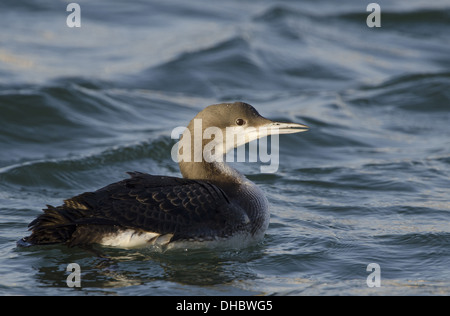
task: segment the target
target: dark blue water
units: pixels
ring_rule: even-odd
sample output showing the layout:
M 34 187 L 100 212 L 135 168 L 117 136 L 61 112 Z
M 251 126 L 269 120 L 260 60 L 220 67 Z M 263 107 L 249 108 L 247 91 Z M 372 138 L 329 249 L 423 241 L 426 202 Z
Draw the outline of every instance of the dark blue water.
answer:
M 366 2 L 356 1 L 174 1 L 78 1 L 81 8 L 81 28 L 67 27 L 66 1 L 8 1 L 0 2 L 0 218 L 0 295 L 272 295 L 450 295 L 450 4 L 446 1 L 381 1 L 381 28 L 368 28 Z M 259 163 L 235 163 L 236 167 L 264 190 L 271 204 L 271 223 L 262 243 L 245 249 L 154 252 L 147 249 L 101 249 L 113 259 L 107 262 L 81 249 L 62 246 L 18 248 L 15 241 L 28 234 L 27 226 L 47 204 L 58 205 L 65 199 L 85 191 L 91 191 L 126 177 L 126 170 L 179 176 L 178 167 L 169 154 L 175 141 L 169 137 L 173 128 L 186 125 L 197 112 L 209 104 L 239 100 L 249 102 L 268 118 L 305 123 L 312 128 L 306 133 L 280 136 L 280 167 L 275 174 L 259 174 Z M 81 288 L 67 288 L 67 264 L 74 262 L 81 266 Z M 376 263 L 380 266 L 381 287 L 367 287 L 368 263 Z

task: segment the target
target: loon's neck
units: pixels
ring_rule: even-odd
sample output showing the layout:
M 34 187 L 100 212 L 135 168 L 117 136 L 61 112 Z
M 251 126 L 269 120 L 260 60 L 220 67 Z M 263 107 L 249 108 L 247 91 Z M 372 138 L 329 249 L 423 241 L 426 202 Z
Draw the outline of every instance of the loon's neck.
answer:
M 228 163 L 215 161 L 216 162 L 188 162 L 180 161 L 179 164 L 181 173 L 185 179 L 203 180 L 208 181 L 229 186 L 239 186 L 245 183 L 250 182 L 247 178 L 238 171 L 227 164 Z
M 223 183 L 227 185 L 240 185 L 248 180 L 240 172 L 228 165 L 225 161 L 227 152 L 233 149 L 228 147 L 223 144 L 223 138 L 217 137 L 210 139 L 205 138 L 195 139 L 195 128 L 192 123 L 197 120 L 193 120 L 186 129 L 180 139 L 178 146 L 178 160 L 180 170 L 184 178 L 189 179 L 210 181 L 216 183 Z M 198 130 L 196 133 L 201 134 Z

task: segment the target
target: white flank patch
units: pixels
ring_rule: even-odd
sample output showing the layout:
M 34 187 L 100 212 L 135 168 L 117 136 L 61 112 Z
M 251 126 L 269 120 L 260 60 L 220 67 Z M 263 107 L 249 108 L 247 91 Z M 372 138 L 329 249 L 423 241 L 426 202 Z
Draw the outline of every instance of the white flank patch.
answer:
M 161 245 L 169 243 L 173 235 L 171 234 L 161 235 L 157 233 L 151 232 L 139 232 L 135 230 L 131 229 L 127 229 L 114 234 L 111 234 L 104 237 L 100 243 L 103 245 L 108 246 L 126 248 L 141 247 L 154 244 Z
M 264 233 L 264 229 L 252 236 L 247 233 L 240 233 L 227 238 L 215 238 L 211 240 L 208 239 L 204 240 L 197 238 L 172 242 L 171 241 L 173 234 L 168 234 L 162 235 L 158 233 L 137 231 L 132 229 L 127 229 L 116 233 L 107 235 L 99 243 L 105 246 L 124 248 L 136 248 L 156 246 L 155 250 L 161 250 L 161 246 L 168 246 L 163 249 L 184 249 L 182 250 L 206 248 L 215 249 L 241 249 L 256 243 L 263 239 Z

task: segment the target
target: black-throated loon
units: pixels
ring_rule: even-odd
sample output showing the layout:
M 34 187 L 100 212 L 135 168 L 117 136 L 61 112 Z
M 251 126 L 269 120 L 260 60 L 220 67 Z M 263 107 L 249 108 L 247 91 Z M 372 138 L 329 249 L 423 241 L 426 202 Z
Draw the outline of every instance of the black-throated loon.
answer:
M 70 246 L 87 246 L 93 244 L 121 247 L 133 247 L 151 245 L 161 245 L 189 247 L 195 245 L 208 246 L 217 242 L 224 243 L 232 241 L 232 244 L 242 246 L 261 239 L 269 223 L 269 204 L 263 192 L 251 181 L 223 161 L 223 156 L 233 148 L 268 135 L 293 133 L 306 131 L 308 127 L 303 124 L 275 122 L 263 117 L 249 104 L 238 102 L 212 105 L 200 111 L 189 124 L 179 141 L 184 153 L 179 150 L 178 155 L 186 155 L 186 150 L 191 153 L 178 161 L 183 178 L 153 175 L 137 172 L 129 172 L 130 178 L 109 185 L 94 192 L 86 192 L 64 201 L 63 205 L 57 207 L 47 206 L 43 213 L 29 224 L 31 235 L 22 239 L 21 244 L 36 245 L 64 243 Z M 227 128 L 231 128 L 241 141 L 237 143 L 227 144 L 225 137 L 202 137 L 199 142 L 194 133 L 203 133 L 209 128 L 214 128 L 225 135 Z M 201 131 L 193 124 L 201 120 Z

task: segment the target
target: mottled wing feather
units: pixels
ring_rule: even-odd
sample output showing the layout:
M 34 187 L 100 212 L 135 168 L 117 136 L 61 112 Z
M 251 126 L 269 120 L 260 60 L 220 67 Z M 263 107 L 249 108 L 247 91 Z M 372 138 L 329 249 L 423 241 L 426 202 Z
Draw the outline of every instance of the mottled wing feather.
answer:
M 173 240 L 197 237 L 209 237 L 221 231 L 225 236 L 229 225 L 236 227 L 236 223 L 232 223 L 236 218 L 236 208 L 231 208 L 226 194 L 216 186 L 208 182 L 171 177 L 155 176 L 136 172 L 132 172 L 130 178 L 110 185 L 95 192 L 85 193 L 65 201 L 64 207 L 76 209 L 77 215 L 74 223 L 80 225 L 86 224 L 99 225 L 115 225 L 127 228 L 134 228 L 164 234 L 170 233 L 174 235 Z

